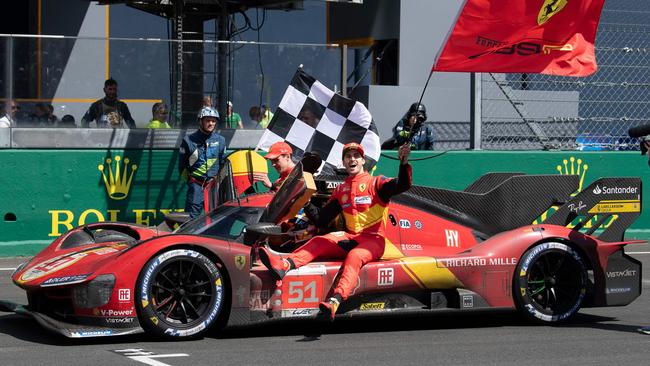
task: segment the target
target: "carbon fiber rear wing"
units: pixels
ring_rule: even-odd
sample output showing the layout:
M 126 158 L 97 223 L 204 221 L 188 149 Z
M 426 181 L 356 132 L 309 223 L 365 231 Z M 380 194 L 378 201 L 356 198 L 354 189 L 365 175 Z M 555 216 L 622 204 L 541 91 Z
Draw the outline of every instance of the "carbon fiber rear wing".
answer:
M 639 177 L 627 178 L 600 178 L 575 195 L 547 218 L 543 223 L 566 226 L 587 234 L 597 236 L 600 240 L 608 242 L 615 242 L 624 240 L 625 231 L 636 219 L 641 213 L 642 191 L 642 181 Z

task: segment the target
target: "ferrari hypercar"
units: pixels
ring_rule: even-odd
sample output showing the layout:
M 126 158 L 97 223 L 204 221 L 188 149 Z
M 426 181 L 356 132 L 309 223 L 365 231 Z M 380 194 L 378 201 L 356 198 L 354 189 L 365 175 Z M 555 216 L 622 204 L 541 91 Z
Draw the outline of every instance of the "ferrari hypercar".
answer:
M 73 228 L 11 274 L 13 282 L 27 292 L 28 305 L 1 301 L 1 309 L 31 316 L 43 326 L 68 337 L 94 337 L 145 332 L 165 338 L 181 339 L 198 337 L 212 329 L 290 318 L 317 321 L 318 304 L 326 299 L 341 267 L 341 260 L 324 258 L 289 273 L 278 282 L 257 258 L 257 250 L 263 245 L 282 255 L 291 251 L 313 236 L 342 227 L 339 217 L 326 228 L 315 228 L 300 212 L 307 200 L 322 205 L 343 178 L 332 175 L 315 177 L 299 163 L 276 194 L 254 193 L 242 196 L 235 191 L 231 172 L 224 171 L 209 190 L 206 214 L 184 222 L 173 231 L 168 228 L 185 220 L 171 216 L 164 227 L 147 227 L 124 223 L 95 223 Z M 443 309 L 469 310 L 491 308 L 512 308 L 534 321 L 551 324 L 566 321 L 584 307 L 626 306 L 641 294 L 641 263 L 624 253 L 624 246 L 645 241 L 624 241 L 624 232 L 641 213 L 641 181 L 637 178 L 600 178 L 580 192 L 578 175 L 529 175 L 514 173 L 487 173 L 462 191 L 416 186 L 392 199 L 386 218 L 386 248 L 382 259 L 362 267 L 353 295 L 340 305 L 336 318 L 373 313 L 428 312 Z

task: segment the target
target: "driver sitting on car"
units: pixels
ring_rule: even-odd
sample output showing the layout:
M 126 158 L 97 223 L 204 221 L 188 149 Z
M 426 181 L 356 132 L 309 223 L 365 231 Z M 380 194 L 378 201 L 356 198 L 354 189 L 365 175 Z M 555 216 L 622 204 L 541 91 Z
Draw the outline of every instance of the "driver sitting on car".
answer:
M 383 176 L 371 176 L 364 168 L 364 148 L 358 143 L 348 143 L 343 148 L 342 154 L 344 166 L 349 176 L 335 189 L 327 203 L 320 209 L 311 203 L 305 207 L 305 214 L 319 227 L 327 226 L 339 213 L 343 213 L 347 230 L 334 232 L 321 236 L 314 237 L 287 257 L 283 258 L 262 247 L 258 248 L 260 259 L 277 279 L 281 280 L 288 271 L 305 265 L 318 258 L 344 258 L 341 274 L 338 282 L 332 291 L 332 295 L 327 301 L 320 303 L 318 317 L 333 320 L 338 307 L 350 294 L 356 285 L 360 267 L 369 262 L 379 260 L 383 254 L 385 245 L 385 222 L 389 200 L 394 195 L 407 191 L 411 186 L 411 166 L 408 162 L 411 146 L 407 143 L 400 147 L 398 156 L 400 161 L 398 177 L 390 179 Z

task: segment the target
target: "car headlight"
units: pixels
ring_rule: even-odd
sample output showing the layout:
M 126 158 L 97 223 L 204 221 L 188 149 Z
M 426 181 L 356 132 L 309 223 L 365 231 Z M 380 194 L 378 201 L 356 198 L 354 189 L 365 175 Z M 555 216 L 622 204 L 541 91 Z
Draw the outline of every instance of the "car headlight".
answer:
M 104 274 L 98 276 L 88 283 L 78 286 L 73 289 L 73 300 L 76 307 L 83 308 L 91 308 L 103 306 L 109 302 L 115 283 L 115 276 L 112 274 Z

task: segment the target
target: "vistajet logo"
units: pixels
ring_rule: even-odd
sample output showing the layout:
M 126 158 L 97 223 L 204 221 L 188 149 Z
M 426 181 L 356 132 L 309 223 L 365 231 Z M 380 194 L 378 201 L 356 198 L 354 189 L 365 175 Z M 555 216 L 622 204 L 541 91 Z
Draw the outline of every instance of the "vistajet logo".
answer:
M 593 191 L 594 194 L 637 194 L 638 190 L 638 187 L 634 187 L 630 186 L 626 187 L 611 187 L 603 186 L 601 189 L 597 184 Z

